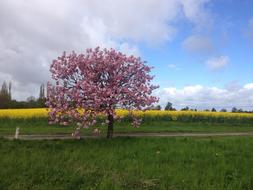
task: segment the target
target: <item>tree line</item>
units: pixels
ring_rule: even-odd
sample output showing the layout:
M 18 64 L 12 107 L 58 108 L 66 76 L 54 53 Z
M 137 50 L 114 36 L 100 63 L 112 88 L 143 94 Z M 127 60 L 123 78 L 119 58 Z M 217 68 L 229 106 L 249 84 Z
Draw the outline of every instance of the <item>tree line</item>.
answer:
M 36 98 L 33 96 L 28 97 L 26 100 L 27 101 L 18 101 L 12 98 L 12 84 L 11 82 L 7 83 L 8 82 L 4 81 L 1 87 L 0 94 L 0 109 L 19 108 L 44 108 L 45 106 L 46 95 L 45 94 L 45 88 L 44 84 L 41 84 L 40 87 L 39 97 L 37 98 Z
M 11 82 L 7 83 L 8 82 L 4 81 L 1 88 L 0 93 L 0 109 L 19 108 L 44 108 L 45 106 L 46 95 L 45 88 L 44 84 L 41 84 L 38 98 L 31 96 L 26 99 L 26 101 L 18 101 L 14 99 L 12 99 L 12 84 Z M 208 111 L 215 112 L 219 111 L 222 112 L 226 112 L 230 111 L 236 113 L 253 113 L 253 111 L 247 111 L 234 107 L 230 110 L 228 110 L 224 108 L 219 110 L 214 109 L 216 108 L 209 109 L 205 109 L 204 111 Z M 168 102 L 163 110 L 176 111 L 178 110 L 172 106 L 174 105 L 170 102 Z M 146 109 L 149 110 L 162 110 L 162 106 L 160 105 L 155 105 L 157 106 L 152 106 Z M 183 111 L 199 111 L 196 109 L 192 109 L 187 106 L 179 110 Z
M 223 108 L 219 110 L 214 109 L 216 108 L 209 109 L 205 109 L 204 111 L 211 112 L 228 112 L 230 111 L 234 113 L 253 113 L 253 109 L 252 111 L 248 111 L 241 109 L 239 109 L 235 107 L 234 107 L 230 110 L 226 110 L 228 109 Z M 172 106 L 174 105 L 170 102 L 168 102 L 165 107 L 164 110 L 173 111 L 177 111 L 177 109 Z M 195 107 L 195 109 L 190 108 L 188 106 L 184 107 L 178 110 L 185 111 L 198 111 Z M 162 110 L 162 107 L 159 105 L 155 105 L 157 106 L 152 106 L 147 109 L 149 110 Z

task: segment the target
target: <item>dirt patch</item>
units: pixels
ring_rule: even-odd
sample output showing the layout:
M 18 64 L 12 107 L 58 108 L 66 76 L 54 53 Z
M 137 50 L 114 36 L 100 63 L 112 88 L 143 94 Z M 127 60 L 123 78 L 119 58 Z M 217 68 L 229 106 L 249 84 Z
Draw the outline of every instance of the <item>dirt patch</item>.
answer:
M 115 132 L 114 137 L 206 137 L 225 136 L 253 136 L 253 132 L 231 132 L 203 133 L 180 133 L 176 132 L 176 133 L 169 132 L 149 133 L 139 132 L 135 132 L 137 133 L 116 133 Z M 70 135 L 72 134 L 61 134 L 47 135 L 43 135 L 37 134 L 39 135 L 20 135 L 19 134 L 18 139 L 25 140 L 46 140 L 63 139 L 61 140 L 68 139 L 73 139 L 75 138 Z M 99 135 L 93 135 L 89 136 L 81 136 L 81 138 L 105 138 L 105 136 Z M 10 139 L 14 139 L 14 136 L 4 136 L 4 138 Z

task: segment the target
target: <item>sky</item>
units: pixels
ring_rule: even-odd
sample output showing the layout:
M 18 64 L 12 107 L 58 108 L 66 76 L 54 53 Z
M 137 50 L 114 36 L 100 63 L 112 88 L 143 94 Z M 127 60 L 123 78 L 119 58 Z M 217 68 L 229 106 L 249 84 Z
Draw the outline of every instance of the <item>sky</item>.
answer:
M 80 53 L 88 48 L 97 46 L 116 49 L 130 55 L 140 56 L 149 65 L 154 67 L 151 73 L 155 75 L 153 82 L 161 87 L 153 93 L 160 98 L 160 103 L 163 107 L 168 101 L 172 102 L 174 107 L 179 109 L 186 106 L 199 109 L 222 108 L 230 109 L 234 106 L 246 110 L 253 110 L 253 14 L 252 10 L 253 0 L 134 0 L 71 0 L 0 0 L 0 85 L 5 81 L 12 81 L 12 94 L 14 99 L 23 100 L 30 96 L 38 97 L 40 84 L 50 81 L 49 67 L 53 60 L 64 51 L 70 52 L 73 50 Z

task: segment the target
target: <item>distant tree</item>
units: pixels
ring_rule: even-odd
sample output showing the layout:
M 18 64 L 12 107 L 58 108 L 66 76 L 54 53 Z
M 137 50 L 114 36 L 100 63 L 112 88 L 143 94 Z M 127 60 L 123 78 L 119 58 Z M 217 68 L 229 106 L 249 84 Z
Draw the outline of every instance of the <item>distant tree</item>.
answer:
M 173 109 L 172 104 L 171 102 L 168 102 L 165 107 L 165 110 L 172 110 Z
M 203 111 L 210 112 L 210 110 L 208 109 L 206 109 Z
M 235 113 L 236 112 L 239 110 L 235 107 L 233 107 L 231 111 Z
M 28 102 L 36 102 L 36 98 L 34 96 L 30 96 L 25 100 Z
M 189 107 L 187 106 L 183 108 L 182 107 L 181 111 L 189 111 Z
M 28 102 L 24 101 L 20 101 L 12 100 L 11 103 L 11 108 L 32 108 Z M 34 105 L 33 106 L 34 108 Z
M 156 108 L 156 110 L 161 110 L 161 106 L 159 105 L 157 105 Z
M 9 82 L 9 91 L 8 89 L 9 100 L 13 99 L 12 98 L 11 90 L 12 86 L 12 84 L 13 83 Z
M 0 93 L 0 108 L 10 108 L 11 104 L 10 106 L 11 102 L 11 95 L 9 89 L 10 91 L 11 87 L 9 84 L 9 88 L 6 82 L 4 81 L 1 88 Z
M 147 110 L 161 110 L 161 106 L 159 105 L 155 106 L 154 105 L 150 106 L 144 109 Z
M 175 107 L 174 109 L 171 102 L 168 102 L 165 107 L 164 110 L 175 111 L 176 111 Z
M 30 108 L 34 108 L 38 107 L 38 104 L 36 98 L 34 96 L 30 96 L 26 99 L 25 106 L 25 107 Z
M 239 113 L 243 113 L 244 112 L 241 108 L 236 111 Z
M 44 84 L 41 84 L 40 88 L 39 97 L 37 101 L 38 105 L 38 107 L 45 107 L 45 100 L 46 102 L 45 93 L 45 88 Z
M 8 87 L 6 81 L 4 81 L 1 88 L 1 95 L 8 97 L 9 95 Z
M 39 99 L 44 99 L 45 97 L 45 91 L 44 84 L 41 84 L 40 86 Z
M 224 108 L 219 111 L 221 112 L 226 112 L 228 111 Z
M 212 108 L 211 112 L 216 112 L 216 109 L 214 108 Z

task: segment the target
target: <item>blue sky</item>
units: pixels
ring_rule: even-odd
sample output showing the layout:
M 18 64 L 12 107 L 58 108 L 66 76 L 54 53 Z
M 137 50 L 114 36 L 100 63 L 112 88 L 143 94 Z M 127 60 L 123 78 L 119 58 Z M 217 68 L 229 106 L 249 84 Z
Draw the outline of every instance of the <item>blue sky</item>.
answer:
M 133 54 L 141 57 L 154 67 L 153 72 L 156 77 L 153 81 L 161 87 L 153 93 L 160 98 L 160 103 L 163 107 L 169 100 L 177 108 L 188 106 L 194 108 L 205 109 L 214 107 L 218 109 L 225 108 L 230 109 L 234 106 L 253 111 L 253 14 L 252 10 L 253 0 L 137 0 L 103 0 L 102 4 L 100 0 L 75 0 L 71 1 L 65 0 L 1 0 L 0 5 L 0 84 L 4 81 L 12 81 L 13 87 L 13 97 L 18 100 L 24 100 L 29 96 L 38 96 L 40 84 L 45 83 L 50 80 L 49 67 L 52 61 L 64 51 L 73 51 L 82 52 L 87 48 L 99 46 L 109 48 L 114 48 L 127 54 Z
M 223 87 L 229 83 L 236 81 L 241 84 L 251 83 L 253 80 L 253 39 L 248 38 L 247 33 L 249 22 L 253 17 L 252 9 L 253 5 L 253 1 L 242 1 L 221 0 L 208 3 L 208 10 L 212 15 L 213 23 L 210 29 L 198 32 L 193 31 L 195 27 L 185 21 L 178 22 L 178 32 L 175 38 L 171 42 L 163 44 L 160 47 L 152 48 L 142 45 L 141 50 L 143 56 L 150 64 L 155 66 L 154 73 L 157 76 L 156 81 L 162 88 L 171 85 L 181 88 L 187 85 L 197 84 L 213 86 Z M 212 41 L 214 50 L 208 53 L 195 52 L 191 53 L 183 48 L 183 43 L 186 38 L 192 35 L 198 35 L 207 37 Z M 209 58 L 224 55 L 229 57 L 229 63 L 225 66 L 213 71 L 208 69 L 205 63 Z

